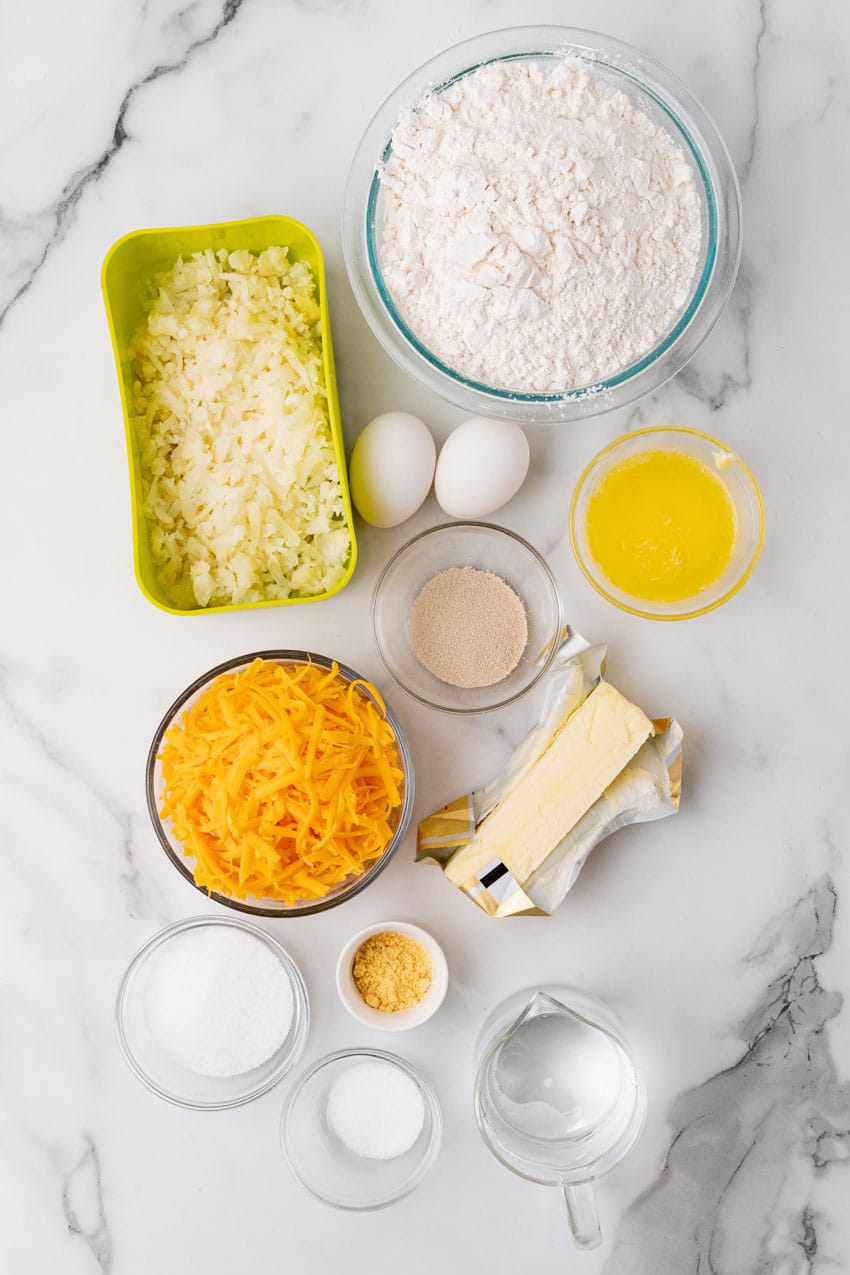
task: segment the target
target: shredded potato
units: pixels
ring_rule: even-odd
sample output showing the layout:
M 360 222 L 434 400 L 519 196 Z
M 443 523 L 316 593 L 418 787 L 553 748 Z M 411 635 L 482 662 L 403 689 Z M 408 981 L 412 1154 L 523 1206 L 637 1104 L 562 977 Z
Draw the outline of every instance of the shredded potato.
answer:
M 139 441 L 144 497 L 154 561 L 168 597 L 181 609 L 315 595 L 331 590 L 343 577 L 352 550 L 329 423 L 322 365 L 321 335 L 314 280 L 306 264 L 289 262 L 286 248 L 271 247 L 256 255 L 244 250 L 198 253 L 154 278 L 145 302 L 146 318 L 132 338 L 129 351 L 134 371 L 134 427 Z
M 187 856 L 194 858 L 195 883 L 230 897 L 281 900 L 290 905 L 321 898 L 348 877 L 359 875 L 383 853 L 393 836 L 392 816 L 402 803 L 403 778 L 395 736 L 382 711 L 383 703 L 372 684 L 345 681 L 335 663 L 330 671 L 311 664 L 285 666 L 257 659 L 243 671 L 220 675 L 166 733 L 160 755 L 164 785 L 161 811 Z

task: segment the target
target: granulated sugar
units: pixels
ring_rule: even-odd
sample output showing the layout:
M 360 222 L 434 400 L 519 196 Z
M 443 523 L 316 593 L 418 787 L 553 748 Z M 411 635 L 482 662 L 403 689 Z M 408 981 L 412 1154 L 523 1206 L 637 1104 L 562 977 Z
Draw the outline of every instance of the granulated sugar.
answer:
M 149 977 L 145 999 L 148 1024 L 160 1047 L 176 1062 L 191 1071 L 207 1076 L 224 1077 L 243 1074 L 266 1062 L 282 1045 L 292 1024 L 294 999 L 289 977 L 274 953 L 257 936 L 228 926 L 202 926 L 174 936 L 161 948 Z
M 383 204 L 379 250 L 382 275 L 403 319 L 424 345 L 448 365 L 474 381 L 518 392 L 556 393 L 591 386 L 628 367 L 655 348 L 683 310 L 694 287 L 703 241 L 700 200 L 692 166 L 674 135 L 578 57 L 487 64 L 401 112 L 381 176 Z
M 422 665 L 442 681 L 453 686 L 466 689 L 490 686 L 504 679 L 519 663 L 528 642 L 528 624 L 523 602 L 508 584 L 494 573 L 467 566 L 443 571 L 427 582 L 414 601 L 411 618 L 412 642 L 414 652 Z

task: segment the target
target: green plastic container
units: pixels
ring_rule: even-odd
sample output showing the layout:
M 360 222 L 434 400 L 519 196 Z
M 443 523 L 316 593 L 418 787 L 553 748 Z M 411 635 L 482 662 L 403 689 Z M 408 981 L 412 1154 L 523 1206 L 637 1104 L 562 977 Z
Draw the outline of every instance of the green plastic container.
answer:
M 284 216 L 273 215 L 234 222 L 175 228 L 138 230 L 125 235 L 111 247 L 103 262 L 101 281 L 121 392 L 130 479 L 135 575 L 142 592 L 154 605 L 171 614 L 190 615 L 319 601 L 340 591 L 348 582 L 355 568 L 357 551 L 347 477 L 322 252 L 313 234 L 303 224 Z M 152 557 L 148 524 L 143 512 L 143 492 L 138 442 L 133 427 L 133 374 L 128 355 L 128 342 L 144 317 L 142 299 L 144 286 L 156 273 L 170 269 L 179 257 L 207 249 L 247 250 L 257 253 L 271 246 L 286 246 L 291 259 L 308 263 L 316 283 L 321 325 L 323 369 L 327 391 L 329 419 L 351 545 L 350 558 L 343 578 L 333 590 L 311 596 L 240 604 L 178 609 L 171 604 L 159 580 Z

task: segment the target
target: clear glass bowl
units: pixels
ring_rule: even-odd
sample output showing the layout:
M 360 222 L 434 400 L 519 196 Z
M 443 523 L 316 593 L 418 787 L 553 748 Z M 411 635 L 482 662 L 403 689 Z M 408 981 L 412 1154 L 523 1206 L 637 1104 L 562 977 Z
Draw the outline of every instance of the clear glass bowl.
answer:
M 161 818 L 160 811 L 163 788 L 162 768 L 158 758 L 166 731 L 200 696 L 213 681 L 222 674 L 244 668 L 257 658 L 287 665 L 310 663 L 329 670 L 334 662 L 326 656 L 298 650 L 266 650 L 234 658 L 217 666 L 194 681 L 167 710 L 154 735 L 146 763 L 146 798 L 148 811 L 159 842 L 171 863 L 184 878 L 203 894 L 227 907 L 249 915 L 269 917 L 291 917 L 309 915 L 333 908 L 360 893 L 382 872 L 401 843 L 411 818 L 414 796 L 414 772 L 411 750 L 399 720 L 388 705 L 384 704 L 384 712 L 396 738 L 403 777 L 402 805 L 392 814 L 393 837 L 383 852 L 362 874 L 348 878 L 319 900 L 308 900 L 294 907 L 274 899 L 237 899 L 198 886 L 194 879 L 191 856 L 185 855 L 183 846 L 173 834 L 170 820 Z M 337 661 L 340 676 L 348 682 L 363 680 L 354 670 Z
M 409 541 L 390 559 L 376 583 L 372 603 L 372 629 L 378 653 L 388 672 L 404 691 L 422 704 L 451 713 L 476 713 L 504 707 L 529 691 L 547 671 L 557 652 L 562 636 L 562 611 L 556 583 L 548 565 L 531 545 L 510 531 L 487 523 L 455 522 L 431 528 Z M 454 687 L 440 680 L 420 663 L 412 648 L 411 613 L 414 601 L 425 584 L 442 570 L 466 566 L 492 572 L 503 579 L 523 599 L 529 629 L 526 649 L 516 668 L 505 678 L 491 686 L 467 689 Z
M 708 336 L 729 298 L 738 271 L 741 249 L 741 196 L 732 163 L 716 126 L 690 91 L 668 70 L 631 46 L 599 33 L 557 26 L 531 26 L 495 31 L 453 46 L 421 66 L 392 93 L 372 119 L 356 151 L 348 180 L 343 211 L 343 246 L 349 278 L 360 308 L 378 340 L 402 368 L 432 391 L 472 413 L 530 422 L 562 422 L 597 415 L 626 405 L 655 390 L 684 367 Z M 567 386 L 558 394 L 526 394 L 497 389 L 465 378 L 424 347 L 400 317 L 381 275 L 378 232 L 382 219 L 379 167 L 391 150 L 391 137 L 401 109 L 431 92 L 439 93 L 463 76 L 492 61 L 545 58 L 572 53 L 591 63 L 595 72 L 626 95 L 679 142 L 694 175 L 702 206 L 703 262 L 687 304 L 661 342 L 635 364 L 600 382 L 589 386 Z
M 645 618 L 664 620 L 678 620 L 696 617 L 716 608 L 738 592 L 753 572 L 763 545 L 765 522 L 763 501 L 756 480 L 746 463 L 723 443 L 704 433 L 683 427 L 663 426 L 643 429 L 623 436 L 598 453 L 581 474 L 572 497 L 569 519 L 571 544 L 578 564 L 586 578 L 601 595 L 621 609 Z M 586 534 L 588 502 L 601 481 L 613 467 L 632 456 L 654 450 L 677 451 L 701 461 L 722 481 L 734 505 L 737 529 L 732 558 L 726 569 L 716 582 L 693 597 L 670 603 L 651 602 L 634 597 L 617 588 L 605 576 L 589 551 Z
M 280 1130 L 282 1149 L 294 1177 L 313 1196 L 326 1204 L 353 1211 L 376 1210 L 387 1206 L 409 1194 L 423 1179 L 437 1158 L 442 1137 L 442 1118 L 437 1098 L 429 1082 L 407 1062 L 396 1055 L 376 1049 L 347 1049 L 324 1057 L 307 1069 L 296 1082 L 285 1103 Z M 365 1158 L 348 1149 L 327 1124 L 326 1112 L 329 1094 L 334 1081 L 353 1064 L 365 1060 L 378 1060 L 397 1067 L 417 1084 L 424 1103 L 425 1118 L 422 1130 L 413 1146 L 401 1156 L 383 1160 Z
M 132 959 L 121 983 L 116 1001 L 115 1022 L 119 1045 L 130 1070 L 152 1093 L 176 1105 L 197 1110 L 220 1110 L 244 1104 L 269 1091 L 295 1065 L 303 1050 L 309 1029 L 310 1013 L 305 984 L 298 968 L 284 949 L 261 929 L 244 921 L 228 918 L 194 917 L 173 924 L 160 931 L 144 944 Z M 289 1032 L 278 1050 L 262 1065 L 248 1072 L 230 1077 L 205 1076 L 184 1068 L 164 1052 L 148 1026 L 146 998 L 149 977 L 164 946 L 189 931 L 212 926 L 240 929 L 259 939 L 280 962 L 288 976 L 293 996 L 294 1012 Z

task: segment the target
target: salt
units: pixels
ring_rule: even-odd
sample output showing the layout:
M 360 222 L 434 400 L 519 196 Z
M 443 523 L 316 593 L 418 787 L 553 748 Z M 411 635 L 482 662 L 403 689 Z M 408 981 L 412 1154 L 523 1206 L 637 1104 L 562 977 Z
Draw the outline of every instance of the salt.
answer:
M 226 1077 L 247 1073 L 267 1061 L 280 1048 L 288 1034 L 294 1014 L 294 998 L 289 976 L 275 955 L 258 937 L 228 926 L 205 926 L 180 933 L 163 946 L 149 976 L 145 999 L 148 1027 L 161 1049 L 182 1067 L 205 1076 Z
M 354 1064 L 334 1081 L 327 1099 L 326 1119 L 331 1131 L 355 1154 L 369 1159 L 386 1160 L 401 1156 L 413 1146 L 422 1131 L 425 1118 L 425 1107 L 421 1092 L 415 1081 L 396 1065 L 378 1060 L 370 1060 Z

